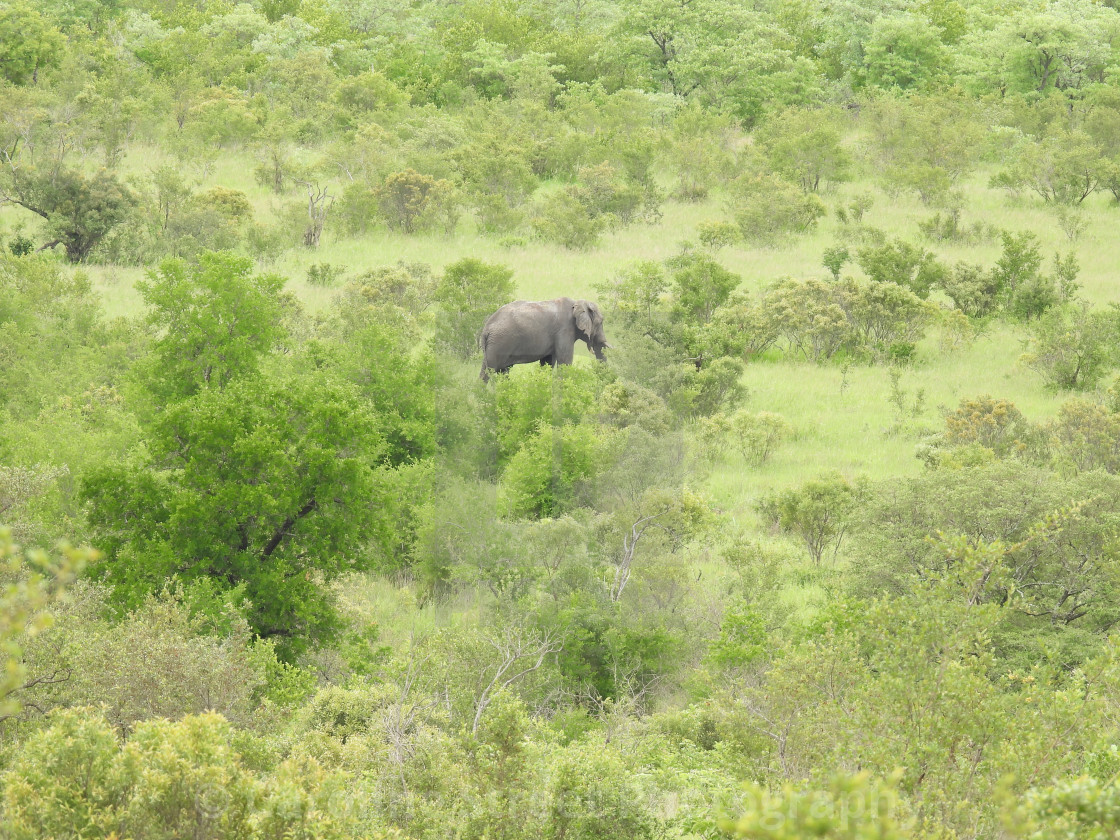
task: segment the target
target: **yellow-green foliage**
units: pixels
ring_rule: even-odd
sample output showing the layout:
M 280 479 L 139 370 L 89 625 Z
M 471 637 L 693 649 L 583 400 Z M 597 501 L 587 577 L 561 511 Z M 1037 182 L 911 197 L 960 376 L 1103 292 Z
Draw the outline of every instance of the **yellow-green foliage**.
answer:
M 74 709 L 53 714 L 48 727 L 30 739 L 5 774 L 2 813 L 8 837 L 23 839 L 96 834 L 158 838 L 192 837 L 219 840 L 284 837 L 341 839 L 376 836 L 358 822 L 347 774 L 326 769 L 311 757 L 287 760 L 261 777 L 248 768 L 233 744 L 233 727 L 220 715 L 213 713 L 184 717 L 181 721 L 155 720 L 141 723 L 122 741 L 103 717 L 91 709 Z
M 24 552 L 12 542 L 10 530 L 0 527 L 0 559 L 3 575 L 0 593 L 0 652 L 2 668 L 0 675 L 0 716 L 11 716 L 19 710 L 20 698 L 15 694 L 28 683 L 28 670 L 24 663 L 21 642 L 49 628 L 53 619 L 47 609 L 62 596 L 66 587 L 87 562 L 97 557 L 96 553 L 88 549 L 76 549 L 63 545 L 60 550 L 61 557 L 53 558 L 41 551 Z
M 780 791 L 772 792 L 756 784 L 747 787 L 745 814 L 736 820 L 728 820 L 723 826 L 735 835 L 756 840 L 798 840 L 808 836 L 842 840 L 912 840 L 926 835 L 915 831 L 914 821 L 896 789 L 898 779 L 874 780 L 866 772 L 851 776 L 836 775 L 831 779 L 827 788 L 798 789 L 792 784 L 784 785 Z

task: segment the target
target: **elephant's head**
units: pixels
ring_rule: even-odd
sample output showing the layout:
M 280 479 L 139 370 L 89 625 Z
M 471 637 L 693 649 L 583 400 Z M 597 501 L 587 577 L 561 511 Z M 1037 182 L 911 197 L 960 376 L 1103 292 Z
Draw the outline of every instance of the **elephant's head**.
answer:
M 610 348 L 604 333 L 602 313 L 595 303 L 584 300 L 578 300 L 573 303 L 573 314 L 576 326 L 580 336 L 600 361 L 605 360 L 602 351 Z

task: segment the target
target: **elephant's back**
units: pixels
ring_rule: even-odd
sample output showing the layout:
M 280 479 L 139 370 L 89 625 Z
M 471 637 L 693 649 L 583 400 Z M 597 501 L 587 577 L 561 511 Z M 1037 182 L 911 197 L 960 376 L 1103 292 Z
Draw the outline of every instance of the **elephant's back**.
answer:
M 538 325 L 543 321 L 555 318 L 558 311 L 558 305 L 561 301 L 556 300 L 544 301 L 530 301 L 518 300 L 503 305 L 488 318 L 484 325 L 484 330 L 498 324 L 507 325 L 511 324 Z

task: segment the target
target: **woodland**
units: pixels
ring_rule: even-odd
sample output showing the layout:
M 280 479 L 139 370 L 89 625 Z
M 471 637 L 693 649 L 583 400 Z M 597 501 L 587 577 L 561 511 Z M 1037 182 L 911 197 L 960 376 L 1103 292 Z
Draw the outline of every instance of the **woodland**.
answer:
M 317 838 L 903 840 L 1120 838 L 1120 2 L 1089 0 L 0 0 L 0 840 Z M 565 297 L 597 302 L 610 346 L 600 363 L 579 343 L 573 365 L 523 364 L 483 382 L 478 337 L 485 319 L 507 301 Z

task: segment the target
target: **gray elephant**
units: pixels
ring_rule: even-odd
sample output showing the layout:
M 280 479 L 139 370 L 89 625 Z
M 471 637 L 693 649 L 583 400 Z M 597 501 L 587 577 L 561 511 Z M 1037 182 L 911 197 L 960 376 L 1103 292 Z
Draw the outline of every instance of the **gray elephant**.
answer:
M 488 382 L 490 370 L 505 374 L 512 365 L 537 362 L 543 365 L 572 364 L 576 340 L 582 340 L 600 361 L 604 360 L 603 349 L 610 349 L 603 330 L 603 316 L 596 303 L 584 300 L 574 300 L 565 297 L 543 302 L 517 301 L 504 305 L 487 319 L 478 339 L 484 356 L 480 379 Z

